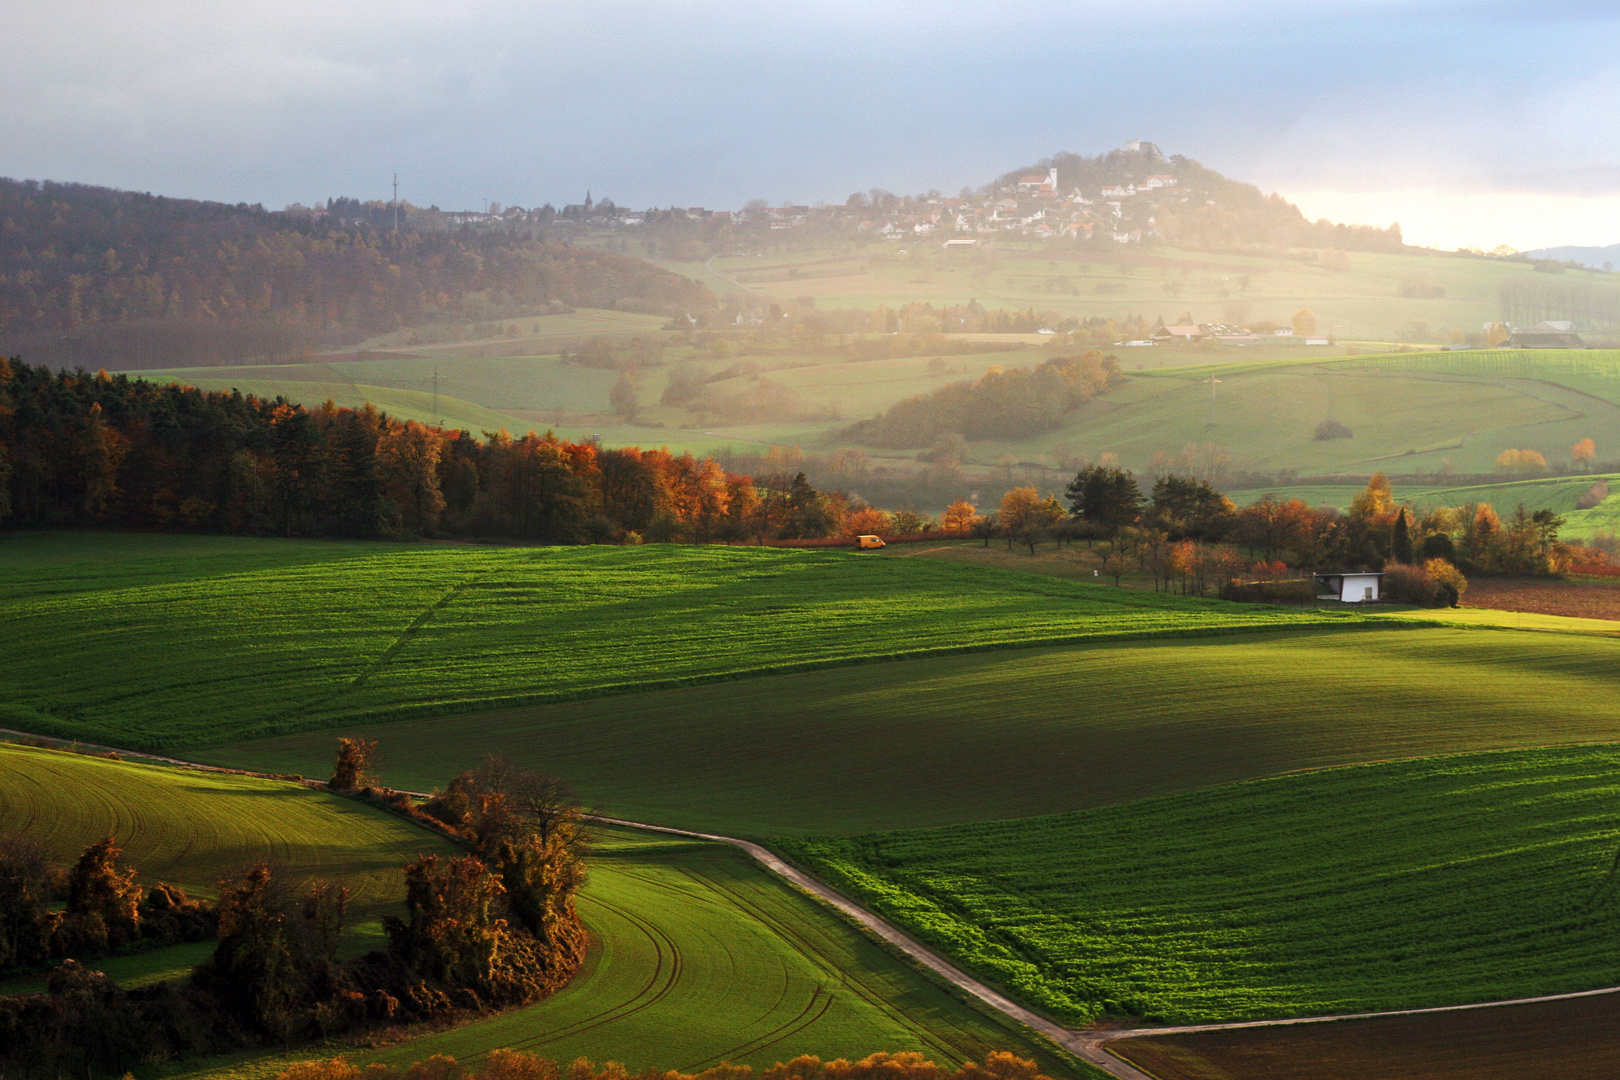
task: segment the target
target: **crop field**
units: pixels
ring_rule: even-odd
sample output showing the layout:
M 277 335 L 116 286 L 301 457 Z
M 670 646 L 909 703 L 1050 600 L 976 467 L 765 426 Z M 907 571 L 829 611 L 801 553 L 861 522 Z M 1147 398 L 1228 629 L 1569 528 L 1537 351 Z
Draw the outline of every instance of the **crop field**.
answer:
M 1561 1080 L 1608 1080 L 1615 1075 L 1616 1054 L 1614 1032 L 1620 1024 L 1620 994 L 1589 998 L 1424 1016 L 1410 1016 L 1298 1026 L 1127 1039 L 1109 1045 L 1109 1050 L 1165 1080 L 1300 1080 L 1512 1080 L 1557 1076 Z
M 725 1058 L 763 1065 L 803 1052 L 862 1056 L 876 1049 L 916 1049 L 955 1063 L 1002 1047 L 1040 1058 L 1056 1076 L 1078 1075 L 1066 1056 L 952 996 L 733 848 L 617 830 L 600 830 L 580 908 L 592 932 L 593 952 L 586 972 L 556 998 L 461 1028 L 396 1045 L 383 1058 L 405 1063 L 438 1052 L 472 1060 L 496 1047 L 513 1046 L 568 1060 L 579 1055 L 684 1069 Z M 373 808 L 288 783 L 143 765 L 0 744 L 0 832 L 26 831 L 66 860 L 108 832 L 116 834 L 146 881 L 169 880 L 199 895 L 215 895 L 215 882 L 252 859 L 266 856 L 302 875 L 339 879 L 356 891 L 350 918 L 360 925 L 345 951 L 357 953 L 379 945 L 378 915 L 396 908 L 404 892 L 399 867 L 423 851 L 453 852 L 442 839 Z M 178 976 L 213 950 L 202 942 L 97 964 L 132 985 Z M 33 990 L 40 979 L 23 978 L 0 985 L 6 993 Z M 257 1055 L 247 1062 L 267 1064 L 281 1055 Z
M 1078 1064 L 1030 1034 L 967 1005 L 892 956 L 814 901 L 769 875 L 743 853 L 730 847 L 602 829 L 579 909 L 591 928 L 594 952 L 586 971 L 558 995 L 539 1004 L 357 1058 L 403 1065 L 438 1053 L 473 1062 L 497 1046 L 521 1049 L 565 1062 L 581 1055 L 620 1061 L 635 1071 L 650 1066 L 695 1071 L 724 1060 L 761 1067 L 804 1053 L 857 1058 L 879 1049 L 921 1051 L 937 1061 L 958 1063 L 1001 1047 L 1038 1059 L 1058 1076 L 1075 1076 Z
M 1356 617 L 1187 600 L 943 563 L 861 556 L 845 551 L 801 551 L 738 547 L 521 548 L 325 546 L 332 558 L 264 567 L 262 542 L 246 542 L 241 562 L 219 556 L 203 571 L 185 559 L 38 563 L 49 536 L 0 536 L 1 647 L 9 654 L 7 726 L 119 745 L 180 747 L 414 715 L 459 713 L 743 676 L 941 653 L 1109 639 L 1199 635 L 1255 629 L 1352 624 Z
M 458 717 L 402 721 L 351 730 L 380 741 L 380 767 L 390 784 L 426 789 L 495 748 L 533 767 L 567 776 L 614 815 L 737 835 L 861 832 L 1023 817 L 1107 805 L 1296 770 L 1472 750 L 1620 740 L 1620 640 L 1580 635 L 1392 627 L 1384 630 L 1300 631 L 1178 641 L 1128 642 L 949 656 L 770 677 Z M 332 756 L 331 734 L 309 733 L 209 748 L 209 760 L 276 771 L 312 770 Z
M 173 769 L 0 743 L 0 833 L 24 833 L 47 846 L 57 860 L 70 861 L 96 840 L 114 834 L 146 884 L 167 880 L 200 897 L 216 897 L 218 882 L 264 857 L 301 875 L 340 881 L 353 890 L 347 951 L 357 955 L 376 947 L 381 938 L 380 916 L 403 910 L 403 879 L 398 868 L 423 852 L 452 852 L 442 839 L 373 808 L 287 782 Z M 113 961 L 108 973 L 142 982 L 168 976 L 201 960 L 196 944 Z
M 1611 945 L 1620 927 L 1620 904 L 1602 886 L 1620 840 L 1620 749 L 1610 746 L 1462 755 L 1295 774 L 1122 806 L 1033 819 L 844 838 L 779 840 L 789 854 L 1021 997 L 1058 1015 L 1084 1020 L 1104 1010 L 1175 1022 L 1354 1012 L 1472 1002 L 1595 988 L 1620 983 L 1620 956 Z
M 1478 578 L 1471 582 L 1463 602 L 1465 606 L 1595 619 L 1620 620 L 1620 582 L 1576 582 L 1539 579 L 1494 579 Z

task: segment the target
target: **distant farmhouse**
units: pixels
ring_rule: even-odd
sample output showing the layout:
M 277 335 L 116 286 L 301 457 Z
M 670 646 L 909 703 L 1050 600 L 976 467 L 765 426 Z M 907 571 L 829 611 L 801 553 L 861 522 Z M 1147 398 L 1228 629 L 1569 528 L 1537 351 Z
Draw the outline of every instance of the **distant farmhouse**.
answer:
M 1539 349 L 1586 348 L 1585 342 L 1574 332 L 1572 322 L 1561 321 L 1544 321 L 1531 328 L 1515 328 L 1499 347 L 1509 349 Z

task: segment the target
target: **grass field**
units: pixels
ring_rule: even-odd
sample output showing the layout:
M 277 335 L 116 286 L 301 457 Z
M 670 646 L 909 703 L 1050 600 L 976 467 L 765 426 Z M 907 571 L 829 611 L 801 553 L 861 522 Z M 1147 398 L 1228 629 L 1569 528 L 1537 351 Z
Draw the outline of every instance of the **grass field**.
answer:
M 1620 740 L 1620 640 L 1465 628 L 1287 633 L 997 652 L 820 671 L 452 718 L 405 721 L 351 730 L 380 741 L 381 768 L 393 785 L 426 789 L 493 749 L 572 780 L 616 816 L 741 834 L 860 832 L 1011 818 L 1105 805 L 1301 769 L 1472 750 Z M 330 733 L 312 733 L 210 748 L 212 760 L 264 769 L 313 769 L 333 753 Z
M 213 773 L 191 772 L 0 743 L 0 833 L 23 833 L 47 846 L 56 859 L 68 863 L 99 838 L 114 834 L 146 884 L 168 881 L 204 898 L 218 896 L 218 882 L 263 857 L 300 875 L 341 881 L 353 891 L 346 951 L 354 956 L 377 947 L 382 940 L 381 915 L 403 912 L 403 880 L 398 868 L 423 852 L 452 853 L 446 841 L 378 810 L 292 783 Z M 141 983 L 178 974 L 204 957 L 212 948 L 190 945 L 113 961 L 108 972 Z
M 1615 1075 L 1615 1031 L 1620 1022 L 1620 994 L 1582 999 L 1435 1015 L 1339 1022 L 1315 1025 L 1129 1039 L 1110 1044 L 1109 1049 L 1162 1080 L 1378 1080 L 1526 1080 L 1551 1076 L 1564 1080 L 1608 1080 Z
M 841 839 L 782 840 L 785 850 L 923 937 L 1038 1005 L 1078 1019 L 1104 1009 L 1173 1022 L 1302 1015 L 1439 1005 L 1586 989 L 1620 982 L 1620 959 L 1611 944 L 1620 926 L 1620 901 L 1587 908 L 1620 843 L 1620 750 L 1603 746 L 1443 757 L 1292 775 L 1070 815 Z
M 586 971 L 555 999 L 361 1058 L 402 1065 L 437 1052 L 472 1061 L 496 1047 L 515 1047 L 566 1062 L 580 1055 L 618 1060 L 634 1070 L 653 1066 L 695 1071 L 724 1060 L 761 1067 L 804 1053 L 857 1058 L 879 1049 L 921 1051 L 938 1061 L 958 1063 L 1004 1047 L 1039 1059 L 1058 1075 L 1072 1075 L 1078 1064 L 1025 1032 L 969 1007 L 901 962 L 810 899 L 770 876 L 744 854 L 730 847 L 603 829 L 580 906 L 597 947 Z
M 733 848 L 617 830 L 600 830 L 580 908 L 593 936 L 587 970 L 556 998 L 455 1029 L 399 1043 L 377 1057 L 405 1064 L 437 1052 L 473 1060 L 499 1046 L 519 1047 L 567 1060 L 579 1054 L 644 1066 L 696 1068 L 723 1058 L 764 1066 L 800 1053 L 861 1056 L 876 1050 L 916 1049 L 953 1064 L 1005 1047 L 1038 1058 L 1057 1077 L 1082 1075 L 1067 1056 L 953 996 Z M 24 831 L 66 859 L 109 831 L 117 834 L 147 881 L 168 880 L 212 896 L 214 882 L 253 858 L 267 856 L 299 873 L 340 879 L 357 891 L 351 917 L 363 922 L 348 951 L 379 946 L 375 918 L 404 895 L 399 867 L 421 851 L 452 851 L 439 837 L 360 804 L 286 783 L 133 764 L 0 744 L 0 831 Z M 213 950 L 205 943 L 113 960 L 106 969 L 134 984 L 180 975 Z M 238 1060 L 234 1069 L 184 1064 L 177 1075 L 273 1075 L 283 1055 L 262 1053 Z M 35 990 L 38 978 L 0 984 L 0 992 Z
M 0 536 L 1 647 L 10 654 L 5 726 L 145 748 L 188 746 L 393 717 L 456 713 L 758 674 L 963 650 L 1311 625 L 1345 625 L 1355 618 L 1183 600 L 969 567 L 824 551 L 713 547 L 499 548 L 424 545 L 403 547 L 223 540 L 211 559 L 87 556 L 98 540 L 79 540 L 58 552 L 52 534 Z M 124 539 L 108 534 L 98 542 L 117 552 Z

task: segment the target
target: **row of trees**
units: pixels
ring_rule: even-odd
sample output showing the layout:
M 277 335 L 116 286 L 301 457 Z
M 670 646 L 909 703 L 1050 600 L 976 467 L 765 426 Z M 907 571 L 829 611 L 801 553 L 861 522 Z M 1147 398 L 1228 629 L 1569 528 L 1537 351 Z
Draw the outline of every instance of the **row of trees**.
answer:
M 1158 586 L 1202 593 L 1245 576 L 1285 577 L 1293 570 L 1414 567 L 1412 589 L 1427 590 L 1427 599 L 1455 599 L 1445 590 L 1460 581 L 1435 562 L 1471 573 L 1538 575 L 1558 573 L 1574 561 L 1599 561 L 1591 553 L 1558 540 L 1562 519 L 1550 510 L 1529 511 L 1521 505 L 1505 519 L 1488 503 L 1434 508 L 1420 515 L 1394 501 L 1386 476 L 1376 473 L 1346 513 L 1267 495 L 1240 509 L 1205 480 L 1175 475 L 1160 477 L 1146 494 L 1132 473 L 1100 464 L 1081 470 L 1066 489 L 1068 506 L 1030 486 L 1009 490 L 995 513 L 978 516 L 966 502 L 953 505 L 946 513 L 948 527 L 971 529 L 987 543 L 993 537 L 1027 545 L 1032 554 L 1040 543 L 1084 540 L 1098 556 L 1098 569 L 1117 578 L 1125 572 L 1150 572 Z
M 388 417 L 372 409 L 317 408 L 107 375 L 59 372 L 0 359 L 0 522 L 30 526 L 81 524 L 369 537 L 409 534 L 500 536 L 551 542 L 606 541 L 625 538 L 708 542 L 817 537 L 835 533 L 850 503 L 815 490 L 800 472 L 754 478 L 726 471 L 713 459 L 631 448 L 610 449 L 539 434 L 486 433 L 483 439 Z
M 0 1063 L 85 1074 L 253 1045 L 290 1043 L 383 1024 L 428 1019 L 531 1002 L 561 987 L 583 963 L 587 938 L 572 899 L 585 878 L 580 810 L 565 786 L 493 758 L 484 768 L 464 774 L 426 806 L 438 828 L 462 841 L 469 854 L 448 859 L 425 855 L 404 867 L 406 916 L 384 918 L 388 950 L 345 962 L 336 953 L 346 925 L 349 891 L 337 882 L 296 880 L 262 860 L 220 883 L 216 950 L 186 980 L 126 991 L 73 959 L 53 970 L 45 993 L 0 997 Z M 68 901 L 127 935 L 141 913 L 131 891 L 134 875 L 110 839 L 88 851 L 69 881 L 87 880 Z M 7 931 L 51 918 L 37 910 L 38 854 L 12 846 L 0 850 L 0 923 Z M 396 794 L 362 787 L 359 795 L 405 808 L 407 800 Z M 33 882 L 32 892 L 13 887 L 14 881 Z

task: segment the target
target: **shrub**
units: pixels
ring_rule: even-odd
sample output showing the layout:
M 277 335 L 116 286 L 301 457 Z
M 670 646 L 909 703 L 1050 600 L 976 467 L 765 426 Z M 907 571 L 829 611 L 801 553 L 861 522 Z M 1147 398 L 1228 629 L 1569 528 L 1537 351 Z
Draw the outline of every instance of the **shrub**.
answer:
M 1438 584 L 1439 598 L 1446 606 L 1456 607 L 1467 590 L 1468 582 L 1462 573 L 1449 561 L 1439 558 L 1430 558 L 1424 565 L 1424 569 Z
M 1325 420 L 1316 425 L 1314 437 L 1315 441 L 1326 441 L 1353 437 L 1353 431 L 1346 425 L 1336 420 Z
M 1382 587 L 1382 595 L 1386 599 L 1422 606 L 1437 606 L 1439 592 L 1437 584 L 1426 568 L 1392 563 L 1386 567 Z
M 1304 579 L 1236 582 L 1229 583 L 1222 591 L 1223 598 L 1231 601 L 1253 603 L 1265 602 L 1269 603 L 1310 604 L 1315 598 L 1315 587 L 1311 581 Z

